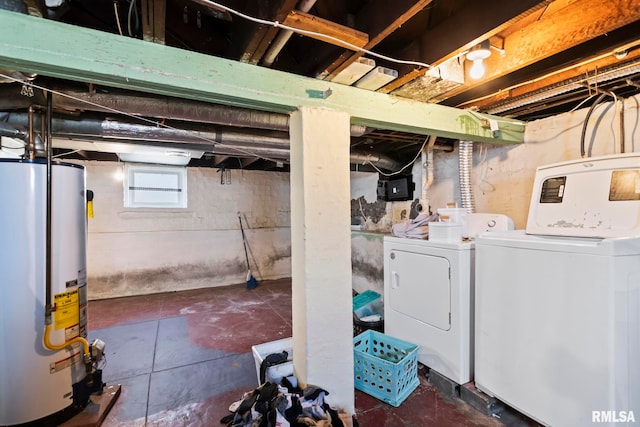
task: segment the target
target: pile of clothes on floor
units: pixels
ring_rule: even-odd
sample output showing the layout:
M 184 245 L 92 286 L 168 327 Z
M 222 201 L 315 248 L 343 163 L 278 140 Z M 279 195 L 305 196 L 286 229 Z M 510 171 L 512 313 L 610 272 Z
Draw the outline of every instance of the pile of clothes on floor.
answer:
M 309 426 L 332 427 L 345 427 L 343 420 L 344 414 L 340 414 L 325 402 L 325 396 L 329 394 L 326 390 L 315 386 L 308 386 L 303 389 L 299 389 L 296 377 L 290 376 L 282 379 L 280 385 L 267 381 L 257 388 L 244 394 L 241 400 L 233 403 L 230 407 L 231 414 L 221 419 L 221 423 L 231 427 L 304 427 Z

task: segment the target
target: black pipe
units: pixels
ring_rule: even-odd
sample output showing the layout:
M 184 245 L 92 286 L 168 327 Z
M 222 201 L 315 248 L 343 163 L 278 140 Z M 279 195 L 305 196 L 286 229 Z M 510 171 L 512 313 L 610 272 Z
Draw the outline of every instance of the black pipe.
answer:
M 46 255 L 46 273 L 45 296 L 46 300 L 45 307 L 45 324 L 50 325 L 53 308 L 51 303 L 52 281 L 52 131 L 52 96 L 51 92 L 47 92 L 46 125 L 45 141 L 47 158 L 46 167 Z
M 589 119 L 596 107 L 602 100 L 606 96 L 612 96 L 608 93 L 601 93 L 591 106 L 588 111 L 584 120 L 581 134 L 580 149 L 581 157 L 584 158 L 586 154 L 585 146 L 586 132 Z

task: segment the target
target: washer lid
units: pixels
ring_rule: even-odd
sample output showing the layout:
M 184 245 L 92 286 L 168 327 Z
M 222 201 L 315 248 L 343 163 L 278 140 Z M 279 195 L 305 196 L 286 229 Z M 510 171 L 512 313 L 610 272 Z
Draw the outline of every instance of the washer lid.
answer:
M 481 251 L 483 246 L 499 246 L 503 247 L 554 252 L 569 252 L 579 254 L 588 254 L 606 256 L 635 256 L 640 255 L 640 237 L 598 238 L 536 235 L 526 234 L 524 230 L 517 230 L 513 231 L 482 233 L 476 237 L 476 250 Z
M 526 230 L 530 234 L 590 237 L 609 237 L 640 236 L 640 153 L 630 153 L 611 156 L 596 157 L 539 167 L 536 171 Z

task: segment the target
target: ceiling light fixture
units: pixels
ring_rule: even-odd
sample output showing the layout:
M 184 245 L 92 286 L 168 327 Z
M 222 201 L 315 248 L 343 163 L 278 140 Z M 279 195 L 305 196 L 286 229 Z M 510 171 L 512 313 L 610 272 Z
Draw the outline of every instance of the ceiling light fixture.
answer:
M 472 48 L 466 55 L 466 59 L 472 61 L 473 63 L 469 71 L 470 77 L 474 79 L 479 79 L 484 75 L 485 71 L 483 60 L 488 58 L 491 54 L 491 46 L 489 40 L 485 40 Z

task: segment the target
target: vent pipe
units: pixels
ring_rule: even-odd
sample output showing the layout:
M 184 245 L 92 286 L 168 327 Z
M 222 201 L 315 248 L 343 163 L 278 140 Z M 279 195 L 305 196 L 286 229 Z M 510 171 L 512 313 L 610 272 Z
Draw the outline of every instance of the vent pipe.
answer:
M 472 178 L 471 180 L 473 165 L 473 141 L 461 141 L 459 143 L 459 178 L 461 197 L 462 207 L 469 213 L 475 213 L 475 203 L 472 185 Z

